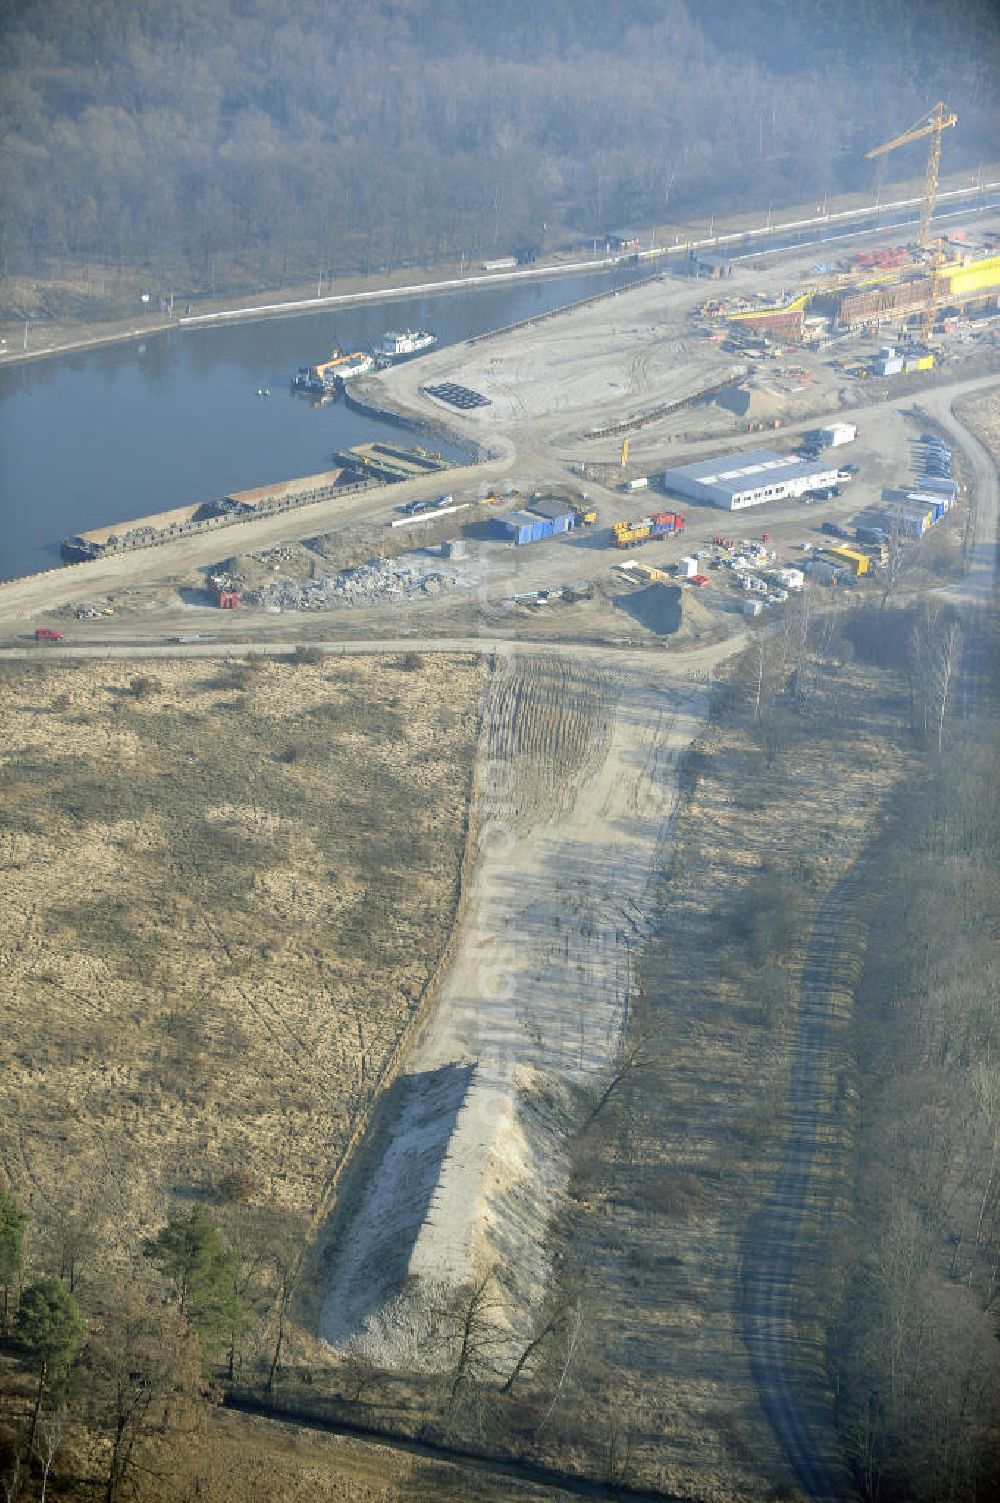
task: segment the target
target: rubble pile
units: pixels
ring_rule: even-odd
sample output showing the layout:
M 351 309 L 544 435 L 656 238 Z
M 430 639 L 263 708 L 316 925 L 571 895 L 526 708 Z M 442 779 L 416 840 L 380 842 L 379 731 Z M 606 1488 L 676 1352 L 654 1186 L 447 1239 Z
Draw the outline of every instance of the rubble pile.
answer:
M 406 601 L 431 597 L 461 585 L 458 572 L 441 566 L 437 559 L 373 559 L 363 565 L 304 581 L 282 576 L 243 590 L 243 602 L 248 605 L 284 611 L 324 610 L 343 605 L 347 606 L 380 604 L 395 599 Z

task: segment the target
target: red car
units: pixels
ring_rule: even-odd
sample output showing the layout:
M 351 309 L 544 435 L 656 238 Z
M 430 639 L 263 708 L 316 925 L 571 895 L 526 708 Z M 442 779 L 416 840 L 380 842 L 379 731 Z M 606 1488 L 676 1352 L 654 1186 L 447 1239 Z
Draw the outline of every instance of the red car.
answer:
M 35 640 L 40 641 L 60 641 L 64 639 L 61 632 L 48 628 L 40 627 L 34 632 Z

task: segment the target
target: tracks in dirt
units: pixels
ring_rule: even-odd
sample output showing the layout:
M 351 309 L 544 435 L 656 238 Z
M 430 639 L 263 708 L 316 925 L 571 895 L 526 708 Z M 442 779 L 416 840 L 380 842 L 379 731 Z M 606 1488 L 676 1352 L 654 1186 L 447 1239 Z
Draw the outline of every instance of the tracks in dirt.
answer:
M 799 1020 L 791 1078 L 788 1143 L 777 1187 L 754 1220 L 744 1246 L 741 1297 L 742 1321 L 754 1378 L 765 1411 L 787 1459 L 814 1503 L 838 1503 L 855 1496 L 840 1451 L 833 1417 L 822 1393 L 810 1394 L 802 1369 L 810 1354 L 794 1326 L 793 1276 L 803 1250 L 805 1224 L 813 1193 L 822 1109 L 827 1090 L 829 1029 L 836 1016 L 834 995 L 850 988 L 845 952 L 856 953 L 845 944 L 844 929 L 859 885 L 855 866 L 829 891 L 814 922 L 802 974 Z

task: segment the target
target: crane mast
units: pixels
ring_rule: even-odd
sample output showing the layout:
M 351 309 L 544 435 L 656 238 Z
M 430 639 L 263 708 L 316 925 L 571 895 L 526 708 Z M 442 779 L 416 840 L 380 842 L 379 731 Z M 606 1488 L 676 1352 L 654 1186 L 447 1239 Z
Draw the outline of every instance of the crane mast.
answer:
M 918 246 L 925 247 L 929 242 L 932 216 L 936 200 L 941 150 L 941 137 L 943 130 L 956 125 L 958 117 L 942 102 L 938 101 L 930 110 L 902 134 L 866 153 L 866 158 L 871 159 L 884 155 L 900 147 L 930 135 L 930 144 L 924 182 L 922 211 L 918 235 Z
M 866 153 L 866 158 L 873 159 L 884 155 L 898 148 L 929 136 L 930 140 L 924 180 L 921 216 L 916 244 L 925 251 L 931 243 L 931 227 L 937 192 L 943 130 L 955 126 L 958 117 L 940 100 L 931 109 L 902 134 Z M 932 249 L 929 299 L 921 320 L 922 335 L 926 339 L 933 329 L 941 265 L 943 261 L 942 248 L 939 242 L 935 241 Z

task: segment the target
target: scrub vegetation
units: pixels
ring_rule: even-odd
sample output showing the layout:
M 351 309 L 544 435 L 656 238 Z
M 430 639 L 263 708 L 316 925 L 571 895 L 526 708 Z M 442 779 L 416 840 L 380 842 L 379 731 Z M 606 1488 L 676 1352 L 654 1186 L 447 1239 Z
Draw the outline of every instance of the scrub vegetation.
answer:
M 249 1377 L 270 1388 L 310 1344 L 308 1311 L 292 1313 L 316 1222 L 325 1214 L 342 1157 L 398 1050 L 451 931 L 465 844 L 483 672 L 475 659 L 335 663 L 306 651 L 294 661 L 158 661 L 152 669 L 94 663 L 5 670 L 0 683 L 3 1028 L 0 1212 L 0 1313 L 5 1404 L 0 1415 L 0 1476 L 38 1479 L 46 1435 L 54 1442 L 60 1491 L 77 1468 L 103 1478 L 107 1499 L 159 1495 L 146 1473 L 163 1465 L 178 1484 L 204 1430 L 203 1372 Z

